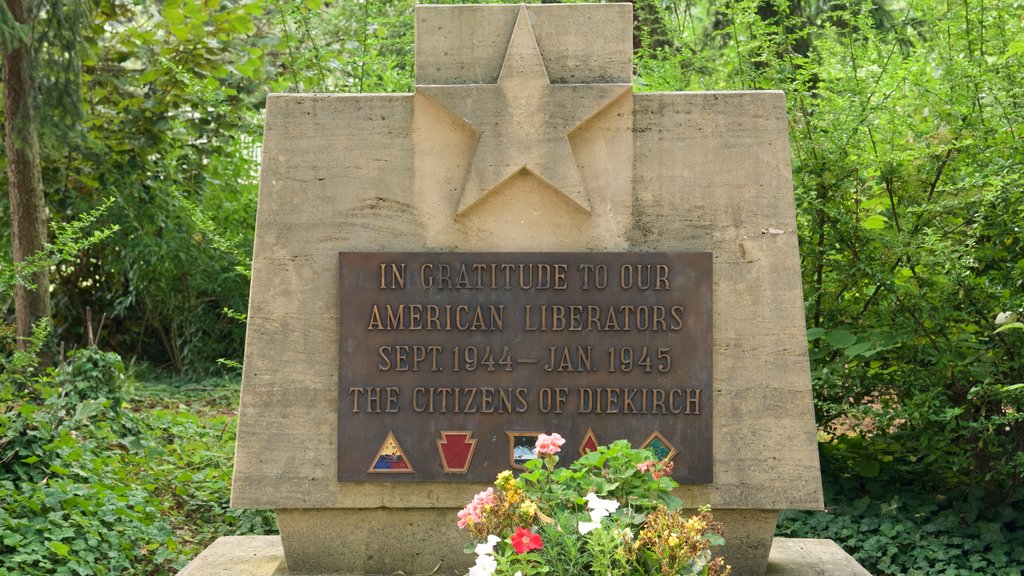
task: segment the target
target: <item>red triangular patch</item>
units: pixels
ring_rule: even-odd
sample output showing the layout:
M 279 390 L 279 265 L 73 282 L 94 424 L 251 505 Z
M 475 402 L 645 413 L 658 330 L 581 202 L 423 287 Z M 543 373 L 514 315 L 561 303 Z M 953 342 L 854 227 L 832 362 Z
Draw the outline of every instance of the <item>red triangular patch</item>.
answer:
M 588 427 L 588 429 L 583 441 L 579 447 L 579 453 L 581 456 L 597 450 L 599 444 L 591 428 Z

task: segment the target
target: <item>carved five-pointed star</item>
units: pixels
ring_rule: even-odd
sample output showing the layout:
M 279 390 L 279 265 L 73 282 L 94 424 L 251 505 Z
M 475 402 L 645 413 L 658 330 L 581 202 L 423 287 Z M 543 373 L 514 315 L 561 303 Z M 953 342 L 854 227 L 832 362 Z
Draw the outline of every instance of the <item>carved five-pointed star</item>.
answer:
M 590 203 L 567 135 L 606 107 L 619 96 L 631 90 L 630 84 L 551 84 L 525 6 L 520 10 L 499 76 L 496 84 L 436 85 L 419 85 L 417 91 L 435 101 L 469 125 L 478 133 L 476 152 L 466 180 L 457 213 L 462 214 L 488 193 L 522 170 L 526 170 L 558 190 L 586 211 L 590 212 Z

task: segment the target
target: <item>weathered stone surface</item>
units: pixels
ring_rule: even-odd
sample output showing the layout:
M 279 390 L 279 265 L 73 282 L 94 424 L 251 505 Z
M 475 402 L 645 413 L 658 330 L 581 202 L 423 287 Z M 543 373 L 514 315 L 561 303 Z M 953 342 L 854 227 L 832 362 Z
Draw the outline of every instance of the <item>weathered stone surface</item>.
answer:
M 234 506 L 262 508 L 461 506 L 480 486 L 449 484 L 398 488 L 387 483 L 345 485 L 336 482 L 337 331 L 336 268 L 338 250 L 403 250 L 570 249 L 709 250 L 715 252 L 715 484 L 685 490 L 687 504 L 709 503 L 716 508 L 816 508 L 822 506 L 807 362 L 782 93 L 635 95 L 635 192 L 626 200 L 629 218 L 621 221 L 622 211 L 598 227 L 590 217 L 556 219 L 559 214 L 579 214 L 566 199 L 564 213 L 557 210 L 559 196 L 534 179 L 520 177 L 486 200 L 470 219 L 453 221 L 456 197 L 427 196 L 444 188 L 414 182 L 410 136 L 415 98 L 408 96 L 282 96 L 269 99 L 259 214 L 233 498 Z M 450 210 L 445 220 L 438 205 Z
M 715 550 L 716 554 L 722 555 L 733 569 L 734 576 L 763 576 L 771 547 L 778 516 L 776 510 L 719 509 L 713 511 L 715 518 L 723 524 L 726 542 L 725 546 Z
M 869 572 L 831 540 L 819 539 L 804 539 L 774 538 L 766 576 L 870 576 Z
M 477 135 L 476 147 L 460 199 L 457 213 L 461 215 L 486 195 L 521 170 L 525 170 L 549 184 L 586 212 L 590 212 L 591 206 L 568 136 L 589 118 L 599 113 L 617 98 L 631 95 L 630 83 L 552 84 L 537 44 L 526 6 L 521 6 L 496 84 L 417 85 L 417 94 L 429 97 L 473 128 Z
M 431 508 L 393 510 L 377 508 L 373 509 L 353 509 L 279 510 L 278 517 L 284 549 L 288 552 L 289 568 L 301 574 L 332 574 L 340 567 L 355 574 L 392 574 L 397 571 L 412 574 L 464 575 L 474 558 L 464 553 L 463 547 L 467 543 L 466 534 L 458 529 L 454 521 L 457 509 Z
M 286 576 L 290 574 L 284 561 L 284 554 L 279 536 L 225 536 L 218 539 L 179 572 L 177 576 Z
M 782 92 L 733 92 L 723 93 L 638 94 L 634 96 L 634 179 L 630 247 L 641 250 L 697 250 L 714 252 L 715 484 L 689 487 L 682 495 L 689 506 L 710 503 L 713 508 L 819 508 L 823 507 L 810 383 L 784 100 Z
M 562 84 L 587 83 L 630 83 L 632 79 L 632 28 L 622 24 L 632 22 L 631 5 L 623 3 L 607 5 L 530 5 L 526 6 L 551 82 Z M 416 12 L 416 79 L 419 84 L 494 84 L 499 75 L 519 11 L 520 5 L 461 6 L 457 7 L 420 5 Z

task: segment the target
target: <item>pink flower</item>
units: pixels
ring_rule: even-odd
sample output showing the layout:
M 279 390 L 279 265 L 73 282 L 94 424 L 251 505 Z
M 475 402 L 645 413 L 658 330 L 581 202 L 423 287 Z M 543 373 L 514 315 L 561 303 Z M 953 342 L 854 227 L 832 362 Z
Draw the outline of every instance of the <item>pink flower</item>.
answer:
M 649 460 L 636 465 L 637 470 L 642 473 L 649 472 L 655 480 L 665 477 L 670 476 L 674 467 L 674 463 L 670 461 L 664 461 L 656 462 L 652 460 Z
M 457 514 L 459 519 L 458 526 L 460 529 L 465 527 L 470 524 L 481 522 L 487 509 L 495 504 L 495 496 L 493 487 L 475 495 L 470 503 Z
M 564 444 L 565 440 L 557 432 L 550 435 L 544 434 L 540 434 L 537 438 L 535 446 L 535 453 L 538 455 L 554 455 L 560 452 L 560 447 Z
M 669 461 L 669 462 L 663 464 L 658 470 L 652 471 L 652 475 L 655 480 L 659 479 L 663 477 L 666 477 L 671 475 L 674 469 L 674 462 Z

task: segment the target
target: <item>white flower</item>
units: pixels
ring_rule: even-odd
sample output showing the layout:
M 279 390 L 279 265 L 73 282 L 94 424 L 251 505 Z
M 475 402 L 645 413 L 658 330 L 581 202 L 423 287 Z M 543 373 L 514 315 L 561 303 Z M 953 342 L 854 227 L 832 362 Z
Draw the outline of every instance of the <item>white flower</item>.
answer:
M 584 535 L 595 529 L 600 528 L 600 521 L 595 521 L 591 522 L 579 522 L 578 525 L 579 532 Z
M 608 499 L 602 499 L 596 496 L 596 494 L 591 492 L 583 498 L 588 502 L 587 506 L 591 510 L 590 514 L 592 522 L 598 522 L 618 509 L 619 504 L 616 500 Z
M 477 560 L 475 565 L 469 569 L 469 576 L 493 576 L 493 575 L 497 568 L 497 562 L 495 558 L 489 554 L 482 554 L 477 557 Z
M 488 535 L 485 543 L 478 544 L 475 548 L 475 553 L 479 556 L 493 554 L 494 548 L 497 543 L 501 541 L 501 539 L 494 535 Z
M 521 571 L 516 571 L 514 575 L 515 576 L 523 576 Z
M 479 544 L 473 549 L 477 555 L 476 564 L 470 568 L 468 576 L 492 576 L 497 568 L 497 561 L 492 555 L 496 544 L 502 539 L 494 535 L 488 535 L 485 542 Z

